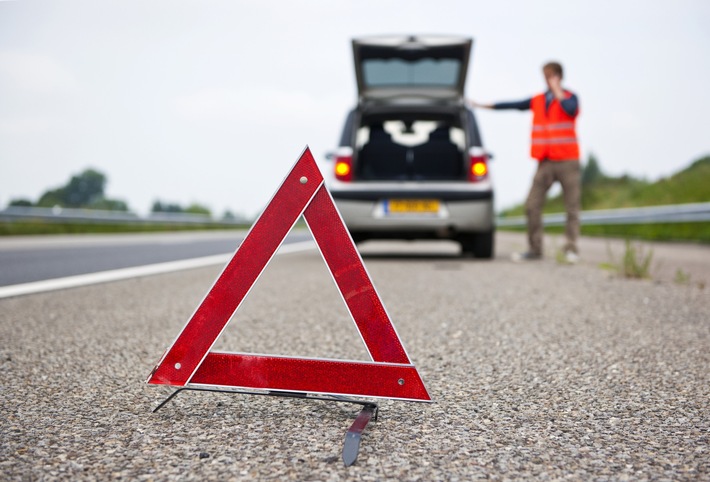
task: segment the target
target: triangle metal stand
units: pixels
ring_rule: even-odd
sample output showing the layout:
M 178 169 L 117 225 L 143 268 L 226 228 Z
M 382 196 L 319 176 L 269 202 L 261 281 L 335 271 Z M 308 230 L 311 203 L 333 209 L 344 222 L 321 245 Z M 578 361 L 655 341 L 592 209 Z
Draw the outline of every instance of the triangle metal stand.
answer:
M 236 394 L 269 396 L 285 398 L 291 398 L 333 402 L 338 403 L 348 403 L 360 405 L 362 409 L 347 432 L 344 441 L 342 452 L 342 458 L 346 467 L 352 465 L 357 459 L 363 431 L 371 420 L 377 421 L 379 412 L 377 403 L 353 399 L 348 397 L 337 395 L 329 395 L 315 396 L 304 393 L 273 390 L 262 392 L 243 390 L 231 390 L 208 388 L 183 387 L 174 391 L 153 410 L 153 414 L 162 408 L 180 393 L 184 391 L 197 391 Z

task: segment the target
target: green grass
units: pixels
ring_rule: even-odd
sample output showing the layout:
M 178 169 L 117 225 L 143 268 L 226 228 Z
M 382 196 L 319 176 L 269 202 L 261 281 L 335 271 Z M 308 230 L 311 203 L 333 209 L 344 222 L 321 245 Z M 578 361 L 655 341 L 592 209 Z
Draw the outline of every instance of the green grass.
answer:
M 636 245 L 628 239 L 625 242 L 625 247 L 623 255 L 617 260 L 607 244 L 609 261 L 598 264 L 600 268 L 606 270 L 613 272 L 622 277 L 636 279 L 651 279 L 651 265 L 653 257 L 653 250 L 647 250 L 642 247 Z
M 704 202 L 710 202 L 710 156 L 706 156 L 694 162 L 688 167 L 667 178 L 663 178 L 653 183 L 627 176 L 623 176 L 615 178 L 605 177 L 591 184 L 583 186 L 581 200 L 583 210 L 613 209 L 617 208 L 650 206 Z M 547 200 L 543 212 L 548 213 L 564 212 L 564 202 L 561 194 Z M 501 216 L 520 216 L 525 214 L 523 203 L 502 211 Z
M 612 237 L 658 241 L 682 241 L 699 242 L 705 244 L 710 244 L 710 222 L 698 222 L 696 223 L 671 223 L 624 225 L 581 225 L 581 234 L 589 236 Z M 545 226 L 545 232 L 553 234 L 561 234 L 565 232 L 563 226 Z M 522 227 L 499 227 L 496 229 L 523 232 L 527 228 Z
M 710 243 L 710 222 L 698 222 L 694 223 L 669 223 L 626 225 L 582 226 L 581 230 L 583 235 L 595 236 L 614 237 L 638 239 L 657 241 L 686 241 L 706 243 Z
M 682 269 L 678 268 L 675 274 L 674 281 L 676 284 L 687 285 L 690 283 L 691 278 L 690 274 L 683 271 Z
M 605 177 L 582 188 L 581 202 L 583 210 L 594 210 L 692 203 L 710 202 L 710 156 L 706 156 L 694 162 L 688 167 L 667 178 L 661 179 L 653 183 L 623 175 L 617 178 Z M 585 225 L 581 227 L 582 234 L 594 236 L 607 236 L 662 241 L 678 240 L 710 243 L 710 223 L 706 222 L 696 223 L 673 223 L 630 225 L 609 225 L 599 226 Z M 544 209 L 544 213 L 558 213 L 566 211 L 561 194 L 547 200 Z M 500 212 L 504 216 L 523 216 L 525 207 L 521 204 Z M 563 232 L 564 227 L 547 227 L 545 231 L 554 233 Z M 524 230 L 524 228 L 515 228 L 512 230 Z
M 210 230 L 239 229 L 246 229 L 251 226 L 247 224 L 236 225 L 232 224 L 176 224 L 142 224 L 118 223 L 114 224 L 104 223 L 99 224 L 85 223 L 50 223 L 42 221 L 22 221 L 20 222 L 0 222 L 0 236 L 17 235 L 71 234 L 106 233 L 166 232 L 175 231 Z
M 625 245 L 625 249 L 620 266 L 620 272 L 625 278 L 647 279 L 651 278 L 650 268 L 653 255 L 653 250 L 646 252 L 640 247 L 635 246 L 631 241 L 627 239 Z

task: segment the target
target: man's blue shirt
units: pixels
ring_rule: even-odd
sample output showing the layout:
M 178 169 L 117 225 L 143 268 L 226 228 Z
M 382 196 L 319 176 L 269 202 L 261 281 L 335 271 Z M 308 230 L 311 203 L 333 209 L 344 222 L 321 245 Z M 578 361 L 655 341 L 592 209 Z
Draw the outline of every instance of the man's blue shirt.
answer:
M 530 110 L 532 98 L 519 101 L 507 102 L 499 102 L 492 105 L 492 108 L 498 110 L 512 109 L 523 110 Z M 563 110 L 569 115 L 573 117 L 577 115 L 579 103 L 576 94 L 572 93 L 570 97 L 562 100 L 560 104 Z M 546 103 L 546 111 L 548 108 L 554 98 L 554 96 L 550 90 L 545 93 Z

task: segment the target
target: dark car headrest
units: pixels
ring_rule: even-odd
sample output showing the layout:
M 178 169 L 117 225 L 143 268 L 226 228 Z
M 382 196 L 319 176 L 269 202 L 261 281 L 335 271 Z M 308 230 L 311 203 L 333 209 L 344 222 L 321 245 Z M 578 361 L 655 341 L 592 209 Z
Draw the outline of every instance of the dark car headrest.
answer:
M 449 129 L 448 127 L 442 126 L 443 127 L 438 127 L 432 131 L 429 136 L 429 140 L 446 140 L 446 141 L 450 140 Z
M 391 141 L 391 135 L 385 131 L 383 124 L 379 123 L 380 124 L 371 124 L 369 127 L 369 142 L 373 141 Z

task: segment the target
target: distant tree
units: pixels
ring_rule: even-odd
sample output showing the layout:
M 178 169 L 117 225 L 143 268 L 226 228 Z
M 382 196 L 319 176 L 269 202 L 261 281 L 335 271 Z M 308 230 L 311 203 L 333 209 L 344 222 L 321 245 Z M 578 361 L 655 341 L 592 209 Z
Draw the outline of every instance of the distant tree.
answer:
M 124 201 L 108 199 L 104 197 L 104 191 L 107 180 L 106 176 L 102 173 L 93 169 L 87 169 L 79 174 L 71 177 L 68 183 L 64 186 L 46 191 L 37 202 L 37 206 L 45 207 L 62 206 L 60 207 L 81 208 L 106 209 L 128 211 L 128 206 Z
M 103 198 L 89 204 L 87 207 L 91 209 L 103 210 L 118 211 L 128 211 L 129 209 L 127 203 L 121 200 L 109 199 Z
M 86 206 L 104 197 L 104 190 L 106 182 L 106 176 L 98 171 L 91 169 L 87 169 L 80 174 L 72 177 L 65 188 L 65 202 L 67 207 L 81 207 Z
M 606 177 L 603 173 L 600 167 L 596 157 L 593 153 L 590 153 L 587 162 L 584 167 L 582 171 L 581 177 L 581 181 L 582 185 L 589 185 L 598 182 Z
M 168 203 L 157 200 L 153 203 L 151 211 L 154 213 L 185 213 L 205 215 L 211 217 L 211 212 L 209 208 L 197 203 L 193 203 L 183 209 L 178 203 Z
M 151 211 L 158 213 L 162 212 L 163 213 L 178 213 L 185 212 L 179 204 L 173 203 L 164 203 L 157 199 L 153 204 Z
M 60 188 L 52 190 L 46 191 L 39 199 L 36 206 L 43 207 L 65 206 L 65 188 Z
M 26 199 L 15 199 L 10 201 L 9 206 L 26 207 L 32 207 L 33 205 L 34 204 L 30 201 Z
M 186 213 L 206 215 L 211 217 L 211 213 L 210 209 L 204 206 L 197 203 L 193 203 L 187 207 L 184 211 Z

